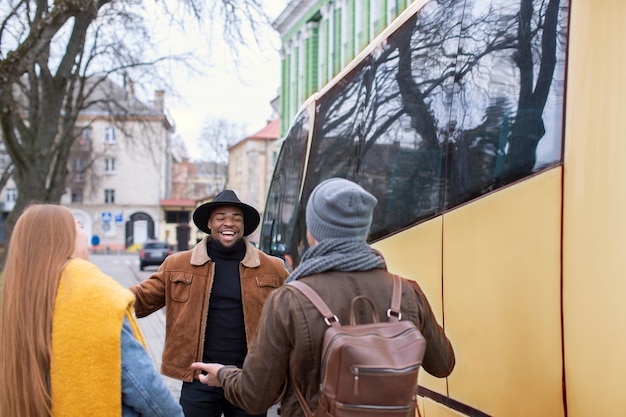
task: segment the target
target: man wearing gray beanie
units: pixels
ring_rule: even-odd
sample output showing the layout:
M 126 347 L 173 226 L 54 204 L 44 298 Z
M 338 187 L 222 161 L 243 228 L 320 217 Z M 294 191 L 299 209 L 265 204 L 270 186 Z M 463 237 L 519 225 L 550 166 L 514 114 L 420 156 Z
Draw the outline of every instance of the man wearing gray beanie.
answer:
M 357 184 L 340 178 L 332 178 L 321 183 L 311 194 L 306 210 L 306 221 L 307 227 L 313 237 L 318 241 L 329 239 L 351 239 L 365 241 L 371 225 L 373 210 L 377 203 L 377 199 Z
M 277 398 L 281 403 L 281 417 L 304 416 L 303 406 L 299 403 L 298 394 L 302 397 L 309 409 L 315 410 L 320 391 L 322 342 L 327 325 L 311 302 L 301 293 L 290 285 L 285 285 L 272 293 L 266 301 L 254 340 L 242 368 L 210 363 L 193 363 L 192 368 L 205 372 L 198 379 L 207 385 L 223 387 L 227 400 L 252 413 L 267 409 Z M 392 290 L 392 276 L 387 270 L 383 256 L 366 243 L 374 208 L 377 202 L 376 198 L 356 183 L 340 178 L 332 178 L 320 183 L 310 195 L 306 209 L 307 239 L 310 247 L 303 255 L 300 265 L 292 272 L 287 281 L 300 280 L 314 289 L 342 323 L 349 323 L 351 300 L 358 295 L 365 295 L 375 303 L 379 321 L 385 321 Z M 435 377 L 446 377 L 453 371 L 455 360 L 452 345 L 434 316 L 426 296 L 414 280 L 402 279 L 401 313 L 403 320 L 411 320 L 421 332 L 427 342 L 422 368 Z M 366 317 L 359 317 L 357 321 L 363 321 Z
M 373 249 L 365 242 L 371 225 L 373 212 L 377 199 L 358 184 L 341 178 L 331 178 L 321 183 L 314 189 L 309 198 L 306 209 L 307 239 L 310 248 L 304 254 L 300 264 L 291 274 L 287 282 L 296 280 L 301 277 L 332 270 L 347 272 L 358 271 L 366 271 L 376 269 L 386 269 L 385 261 L 381 254 Z

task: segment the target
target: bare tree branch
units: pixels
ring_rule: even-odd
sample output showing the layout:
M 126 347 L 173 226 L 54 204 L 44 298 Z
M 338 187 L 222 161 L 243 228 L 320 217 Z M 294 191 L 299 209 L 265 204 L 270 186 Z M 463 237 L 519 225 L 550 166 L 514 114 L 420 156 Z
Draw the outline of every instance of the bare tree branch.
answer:
M 162 64 L 176 60 L 192 60 L 194 51 L 183 54 L 160 54 L 145 19 L 144 2 L 136 0 L 10 0 L 0 5 L 0 135 L 12 163 L 10 172 L 2 173 L 13 177 L 18 190 L 17 201 L 5 224 L 5 236 L 9 239 L 13 224 L 25 206 L 32 201 L 58 202 L 66 188 L 69 158 L 77 138 L 85 127 L 78 125 L 79 115 L 87 115 L 80 120 L 88 120 L 89 111 L 95 109 L 108 111 L 123 130 L 125 120 L 135 111 L 143 111 L 138 101 L 120 95 L 111 80 L 138 81 L 142 84 L 165 86 Z M 235 48 L 242 39 L 242 35 L 268 19 L 257 0 L 215 0 L 209 3 L 192 0 L 157 0 L 157 5 L 170 14 L 170 21 L 179 23 L 184 28 L 189 15 L 200 27 L 206 23 L 220 23 L 227 43 Z

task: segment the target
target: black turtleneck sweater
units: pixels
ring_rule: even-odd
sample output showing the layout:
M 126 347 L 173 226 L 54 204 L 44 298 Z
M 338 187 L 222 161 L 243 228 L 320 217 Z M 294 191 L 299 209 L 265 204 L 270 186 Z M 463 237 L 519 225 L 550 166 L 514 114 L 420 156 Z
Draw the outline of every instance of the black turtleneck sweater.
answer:
M 203 358 L 203 362 L 215 362 L 227 365 L 235 365 L 241 367 L 247 351 L 245 329 L 242 305 L 242 298 L 239 271 L 239 265 L 245 254 L 245 245 L 242 239 L 232 247 L 226 248 L 217 241 L 209 240 L 207 247 L 209 256 L 214 263 L 214 277 L 210 297 L 205 336 Z

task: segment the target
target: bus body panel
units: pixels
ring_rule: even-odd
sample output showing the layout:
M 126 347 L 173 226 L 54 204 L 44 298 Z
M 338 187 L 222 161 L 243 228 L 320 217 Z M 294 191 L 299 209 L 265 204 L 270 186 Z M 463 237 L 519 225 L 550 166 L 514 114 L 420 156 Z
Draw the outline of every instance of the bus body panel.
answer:
M 626 216 L 626 115 L 624 103 L 626 96 L 626 3 L 622 1 L 572 0 L 571 28 L 569 56 L 565 147 L 563 265 L 563 296 L 565 383 L 569 417 L 604 416 L 626 416 L 626 397 L 624 393 L 624 379 L 626 372 Z
M 443 309 L 442 272 L 442 217 L 438 217 L 372 245 L 372 246 L 383 253 L 389 270 L 406 278 L 415 280 L 427 296 L 431 307 L 439 323 L 444 324 Z M 446 379 L 436 378 L 425 372 L 419 372 L 419 385 L 443 395 L 447 395 Z
M 455 347 L 457 365 L 449 380 L 450 397 L 494 416 L 563 416 L 562 384 L 560 288 L 561 194 L 561 168 L 554 169 L 518 183 L 445 214 L 443 224 L 444 315 L 446 332 Z

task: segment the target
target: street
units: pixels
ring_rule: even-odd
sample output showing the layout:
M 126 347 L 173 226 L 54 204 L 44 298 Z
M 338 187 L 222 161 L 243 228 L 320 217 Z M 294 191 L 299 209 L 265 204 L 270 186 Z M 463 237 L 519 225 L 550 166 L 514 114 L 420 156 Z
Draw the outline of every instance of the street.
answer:
M 157 267 L 146 267 L 145 271 L 140 271 L 138 254 L 122 252 L 115 254 L 90 254 L 90 261 L 96 265 L 106 274 L 114 278 L 123 286 L 127 288 L 149 277 L 150 274 L 156 271 Z M 139 319 L 138 322 L 147 344 L 148 352 L 152 358 L 157 369 L 160 369 L 162 352 L 164 343 L 165 329 L 165 311 L 162 309 L 144 318 Z M 163 376 L 164 379 L 177 401 L 180 397 L 181 381 Z M 276 405 L 268 411 L 267 417 L 278 417 Z

